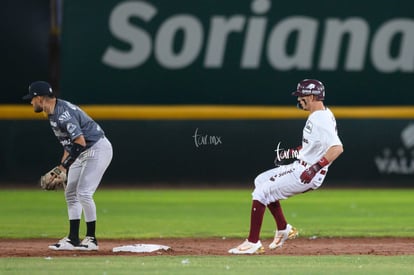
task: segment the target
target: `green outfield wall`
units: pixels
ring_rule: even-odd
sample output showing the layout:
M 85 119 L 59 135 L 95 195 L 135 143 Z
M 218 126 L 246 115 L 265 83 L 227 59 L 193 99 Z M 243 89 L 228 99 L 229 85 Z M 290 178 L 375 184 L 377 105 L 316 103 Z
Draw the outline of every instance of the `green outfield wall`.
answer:
M 102 125 L 114 146 L 114 160 L 103 180 L 112 183 L 130 183 L 138 185 L 165 183 L 251 184 L 257 173 L 272 167 L 275 146 L 297 146 L 307 114 L 293 107 L 297 100 L 290 95 L 299 80 L 306 78 L 319 78 L 326 86 L 326 103 L 336 114 L 345 152 L 332 167 L 327 180 L 333 185 L 411 185 L 414 180 L 414 94 L 411 89 L 414 76 L 414 0 L 378 1 L 374 4 L 360 1 L 297 1 L 245 0 L 219 1 L 161 0 L 51 1 L 63 4 L 61 13 L 50 14 L 50 0 L 31 1 L 15 0 L 7 4 L 0 12 L 10 27 L 3 28 L 2 91 L 0 95 L 0 182 L 35 183 L 41 174 L 57 164 L 62 150 L 44 117 L 34 114 L 30 105 L 21 102 L 30 82 L 41 79 L 56 83 L 56 91 L 59 96 L 81 106 Z M 50 29 L 50 19 L 63 19 L 57 29 Z M 52 51 L 51 34 L 58 38 L 59 46 Z
M 414 94 L 407 91 L 412 85 L 414 69 L 414 4 L 413 0 L 377 1 L 374 7 L 371 2 L 352 1 L 287 1 L 253 0 L 221 1 L 212 0 L 198 1 L 183 0 L 175 1 L 164 0 L 144 1 L 95 0 L 87 1 L 73 0 L 64 2 L 64 19 L 62 29 L 62 61 L 61 92 L 63 97 L 85 104 L 225 104 L 248 105 L 290 105 L 295 101 L 290 95 L 299 80 L 306 78 L 317 78 L 325 83 L 327 90 L 327 99 L 331 105 L 413 105 Z
M 11 103 L 21 103 L 21 97 L 27 90 L 29 84 L 33 81 L 39 79 L 49 80 L 49 33 L 50 15 L 49 10 L 50 4 L 50 0 L 38 0 L 34 1 L 18 0 L 0 2 L 0 17 L 2 18 L 1 31 L 0 56 L 1 60 L 0 69 L 0 78 L 2 88 L 0 94 L 0 104 Z
M 123 118 L 113 119 L 106 119 L 96 106 L 85 106 L 84 109 L 97 119 L 113 144 L 114 150 L 113 162 L 103 180 L 109 184 L 131 184 L 137 186 L 150 186 L 160 184 L 222 185 L 231 184 L 249 186 L 257 174 L 272 167 L 276 148 L 288 148 L 296 146 L 300 143 L 306 113 L 293 108 L 284 111 L 300 114 L 296 116 L 279 118 L 269 110 L 259 118 L 251 114 L 257 114 L 255 109 L 251 109 L 249 114 L 245 108 L 231 110 L 240 117 L 225 118 L 226 112 L 217 113 L 217 109 L 212 108 L 209 115 L 216 114 L 216 119 L 201 118 L 202 113 L 176 107 L 172 111 L 176 114 L 182 112 L 181 118 L 173 118 L 166 113 L 150 118 L 151 110 L 128 109 Z M 414 108 L 399 112 L 398 108 L 391 112 L 391 108 L 385 109 L 381 117 L 369 108 L 361 110 L 353 108 L 360 118 L 348 118 L 341 108 L 333 108 L 338 111 L 337 120 L 339 133 L 344 144 L 345 152 L 331 167 L 327 181 L 330 186 L 382 186 L 386 185 L 411 187 L 414 181 Z M 19 106 L 13 119 L 4 116 L 0 122 L 3 133 L 0 137 L 0 182 L 36 183 L 40 174 L 57 164 L 61 157 L 62 148 L 54 136 L 46 119 L 41 115 L 33 114 L 30 106 Z M 107 110 L 107 114 L 113 111 L 113 106 Z M 25 116 L 24 108 L 32 119 Z M 118 106 L 118 113 L 122 113 L 122 107 Z

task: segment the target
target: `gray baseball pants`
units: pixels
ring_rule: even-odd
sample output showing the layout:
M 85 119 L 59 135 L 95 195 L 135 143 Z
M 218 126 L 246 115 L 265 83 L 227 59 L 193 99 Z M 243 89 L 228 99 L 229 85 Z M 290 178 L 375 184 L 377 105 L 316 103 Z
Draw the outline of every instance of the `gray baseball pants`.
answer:
M 103 176 L 112 159 L 113 154 L 111 142 L 105 137 L 98 141 L 91 147 L 83 152 L 69 168 L 67 186 L 65 190 L 65 195 L 68 211 L 69 220 L 81 219 L 82 209 L 84 213 L 85 222 L 96 221 L 97 217 L 96 212 L 96 207 L 93 196 L 100 183 Z

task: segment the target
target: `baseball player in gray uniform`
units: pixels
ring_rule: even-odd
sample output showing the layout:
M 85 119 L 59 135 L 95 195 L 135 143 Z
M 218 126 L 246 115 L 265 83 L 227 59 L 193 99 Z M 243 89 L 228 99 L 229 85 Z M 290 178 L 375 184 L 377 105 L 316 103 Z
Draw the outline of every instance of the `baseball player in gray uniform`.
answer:
M 298 107 L 310 113 L 303 130 L 302 144 L 298 149 L 297 160 L 287 165 L 281 165 L 264 172 L 255 178 L 255 188 L 252 194 L 253 201 L 251 211 L 250 232 L 248 238 L 240 245 L 227 251 L 233 254 L 257 254 L 265 252 L 260 239 L 260 232 L 265 211 L 267 206 L 275 220 L 277 228 L 274 239 L 269 245 L 269 249 L 275 249 L 281 247 L 287 239 L 293 238 L 298 235 L 297 229 L 287 223 L 279 201 L 295 195 L 319 188 L 324 180 L 330 165 L 343 151 L 343 146 L 337 133 L 335 117 L 331 111 L 324 106 L 325 92 L 324 86 L 320 81 L 312 79 L 305 79 L 298 83 L 296 91 L 291 94 L 297 97 Z M 291 155 L 292 149 L 282 153 L 283 156 Z
M 65 190 L 65 196 L 67 205 L 69 222 L 69 235 L 61 240 L 57 243 L 49 246 L 50 249 L 57 250 L 98 250 L 98 243 L 95 234 L 97 214 L 93 196 L 104 174 L 112 159 L 112 145 L 106 137 L 101 127 L 82 110 L 77 106 L 67 101 L 56 98 L 49 83 L 42 81 L 35 81 L 29 87 L 29 94 L 23 97 L 24 100 L 31 100 L 35 113 L 44 112 L 48 117 L 52 130 L 64 149 L 61 161 L 57 168 L 64 173 L 67 173 L 67 184 Z M 87 230 L 85 238 L 80 243 L 79 234 L 79 229 L 82 212 L 83 212 Z

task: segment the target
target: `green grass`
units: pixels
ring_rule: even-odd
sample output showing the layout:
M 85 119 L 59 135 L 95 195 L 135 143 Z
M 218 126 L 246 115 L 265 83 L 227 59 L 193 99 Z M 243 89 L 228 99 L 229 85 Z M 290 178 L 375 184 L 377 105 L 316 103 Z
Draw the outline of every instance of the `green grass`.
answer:
M 412 274 L 414 255 L 406 256 L 269 256 L 167 256 L 154 256 L 60 257 L 50 258 L 0 258 L 0 274 L 185 274 L 385 274 Z M 122 190 L 100 189 L 95 196 L 98 212 L 98 238 L 131 238 L 184 237 L 230 237 L 245 238 L 248 232 L 252 189 L 224 190 L 148 190 L 134 189 Z M 282 202 L 286 217 L 290 223 L 299 228 L 302 237 L 371 237 L 375 236 L 414 237 L 414 225 L 412 218 L 412 210 L 414 189 L 368 189 L 336 190 L 323 189 L 297 196 Z M 67 233 L 67 212 L 62 191 L 48 192 L 37 190 L 0 190 L 0 238 L 59 238 Z M 262 238 L 271 238 L 276 225 L 267 211 L 262 229 Z
M 246 237 L 249 227 L 251 199 L 250 190 L 117 190 L 101 189 L 95 194 L 98 216 L 98 233 L 101 238 L 141 238 L 164 237 Z M 412 208 L 414 189 L 380 190 L 321 190 L 296 196 L 282 202 L 288 222 L 299 228 L 302 236 L 372 237 L 377 236 L 414 237 L 414 224 L 412 220 Z M 37 190 L 0 190 L 0 218 L 2 222 L 0 238 L 17 238 L 60 237 L 67 232 L 67 212 L 63 192 L 48 192 Z M 268 210 L 264 220 L 262 238 L 272 237 L 275 226 L 274 222 Z
M 364 274 L 412 274 L 414 256 L 398 256 L 394 257 L 384 256 L 310 256 L 304 257 L 282 256 L 236 256 L 231 257 L 197 256 L 185 257 L 181 256 L 143 257 L 123 256 L 119 257 L 106 257 L 66 258 L 62 257 L 54 258 L 18 258 L 8 259 L 0 258 L 0 274 L 29 274 L 33 275 L 42 274 L 72 274 L 76 275 L 85 274 L 118 274 L 201 274 L 205 275 L 214 274 L 313 274 Z

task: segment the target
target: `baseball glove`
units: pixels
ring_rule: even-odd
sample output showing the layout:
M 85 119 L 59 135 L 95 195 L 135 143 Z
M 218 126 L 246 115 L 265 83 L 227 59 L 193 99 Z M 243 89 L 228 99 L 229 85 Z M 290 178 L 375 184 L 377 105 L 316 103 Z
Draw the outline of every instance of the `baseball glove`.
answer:
M 40 185 L 42 189 L 47 190 L 55 190 L 60 187 L 66 188 L 66 184 L 67 178 L 66 173 L 60 169 L 57 165 L 56 167 L 55 167 L 40 178 Z

